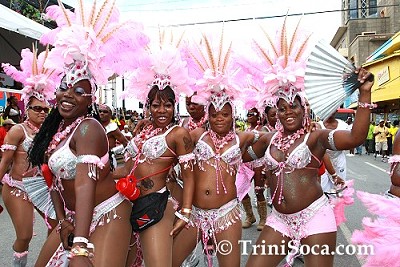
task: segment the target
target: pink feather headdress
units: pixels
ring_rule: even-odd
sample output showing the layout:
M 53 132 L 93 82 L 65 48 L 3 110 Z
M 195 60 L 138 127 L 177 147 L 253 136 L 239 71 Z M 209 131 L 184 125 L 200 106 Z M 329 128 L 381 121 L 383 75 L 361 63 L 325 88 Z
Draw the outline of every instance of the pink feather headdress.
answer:
M 60 81 L 60 72 L 44 67 L 45 63 L 48 58 L 49 51 L 48 47 L 38 55 L 34 45 L 32 51 L 28 48 L 21 50 L 21 57 L 20 66 L 21 70 L 18 70 L 13 66 L 7 63 L 3 63 L 2 66 L 6 74 L 15 80 L 22 83 L 24 87 L 22 90 L 22 99 L 26 107 L 31 97 L 34 97 L 41 101 L 48 101 L 55 98 L 55 91 L 57 86 Z
M 180 93 L 189 96 L 194 93 L 193 88 L 194 80 L 189 75 L 186 61 L 182 57 L 180 51 L 176 45 L 168 44 L 161 44 L 160 46 L 152 49 L 148 49 L 145 55 L 142 55 L 139 65 L 131 74 L 129 77 L 130 81 L 127 89 L 121 97 L 127 97 L 134 98 L 146 104 L 148 95 L 153 86 L 157 86 L 159 90 L 164 90 L 168 85 L 175 93 L 176 99 L 176 103 L 178 102 Z
M 149 41 L 148 37 L 143 32 L 143 26 L 137 22 L 127 21 L 122 24 L 119 20 L 119 13 L 115 5 L 115 1 L 105 0 L 98 10 L 95 0 L 90 8 L 85 8 L 82 0 L 79 0 L 74 13 L 66 9 L 60 0 L 58 0 L 59 6 L 51 6 L 47 8 L 47 17 L 56 21 L 58 27 L 42 37 L 41 42 L 55 46 L 49 55 L 48 66 L 56 66 L 66 74 L 66 82 L 68 86 L 72 86 L 77 82 L 84 79 L 88 79 L 92 85 L 92 97 L 94 100 L 95 84 L 106 84 L 110 78 L 116 75 L 122 75 L 127 71 L 137 66 L 136 60 L 144 50 Z
M 195 42 L 186 48 L 186 54 L 188 58 L 190 74 L 197 79 L 195 87 L 197 94 L 192 97 L 193 102 L 207 106 L 206 113 L 212 104 L 217 111 L 221 110 L 226 103 L 232 104 L 232 110 L 234 110 L 234 102 L 250 100 L 250 98 L 242 97 L 243 93 L 239 77 L 241 69 L 233 63 L 231 55 L 232 53 L 232 42 L 227 46 L 224 45 L 224 35 L 222 31 L 219 42 L 213 43 L 210 37 L 203 34 L 200 44 Z
M 253 62 L 252 70 L 255 75 L 261 75 L 266 88 L 275 98 L 276 102 L 281 98 L 290 103 L 293 102 L 296 96 L 300 97 L 304 106 L 305 104 L 304 81 L 306 62 L 308 55 L 306 52 L 309 40 L 311 35 L 306 35 L 302 33 L 299 27 L 300 21 L 298 23 L 290 39 L 287 30 L 286 17 L 282 27 L 277 33 L 274 42 L 264 29 L 263 32 L 268 42 L 267 46 L 264 46 L 254 39 L 253 48 L 262 59 L 263 61 Z

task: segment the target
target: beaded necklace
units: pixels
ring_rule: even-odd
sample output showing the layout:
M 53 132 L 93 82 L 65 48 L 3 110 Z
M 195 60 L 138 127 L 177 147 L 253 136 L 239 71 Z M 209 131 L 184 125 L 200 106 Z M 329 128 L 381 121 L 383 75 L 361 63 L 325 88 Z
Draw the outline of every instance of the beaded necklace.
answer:
M 33 131 L 33 135 L 35 135 L 39 132 L 39 128 L 35 126 L 28 120 L 25 121 L 25 122 L 28 127 Z
M 47 150 L 47 154 L 51 154 L 56 148 L 72 131 L 81 123 L 84 118 L 84 116 L 80 116 L 82 117 L 77 118 L 74 122 L 67 126 L 66 127 L 65 129 L 61 131 L 61 130 L 64 126 L 65 123 L 64 120 L 60 123 L 57 133 L 54 135 L 51 141 Z
M 196 123 L 196 121 L 195 123 L 192 117 L 189 118 L 188 123 L 188 131 L 191 131 L 195 129 L 203 126 L 207 120 L 207 116 L 205 114 L 200 120 L 200 121 Z
M 136 145 L 139 149 L 140 150 L 145 142 L 146 141 L 151 138 L 159 134 L 163 129 L 164 128 L 155 128 L 154 130 L 154 126 L 151 124 L 142 129 L 142 130 L 139 134 L 134 137 L 134 141 Z M 166 128 L 168 129 L 169 128 L 169 124 Z
M 278 132 L 276 137 L 272 140 L 272 144 L 276 146 L 277 148 L 285 153 L 287 152 L 293 143 L 303 135 L 304 135 L 304 128 L 300 128 L 302 129 L 299 129 L 295 132 L 287 136 L 283 137 L 283 132 L 279 131 Z
M 220 162 L 221 160 L 220 154 L 220 150 L 232 140 L 235 138 L 235 134 L 232 130 L 223 137 L 220 136 L 216 133 L 213 130 L 209 129 L 208 132 L 216 151 L 215 150 L 216 156 L 215 155 L 216 165 L 216 193 L 219 194 L 219 186 L 220 180 L 225 194 L 227 194 L 227 190 L 222 177 Z

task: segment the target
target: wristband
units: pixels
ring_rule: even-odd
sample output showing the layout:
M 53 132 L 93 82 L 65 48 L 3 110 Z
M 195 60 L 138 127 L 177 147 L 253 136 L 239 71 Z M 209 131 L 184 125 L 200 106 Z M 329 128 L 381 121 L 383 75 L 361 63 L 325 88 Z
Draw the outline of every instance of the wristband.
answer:
M 192 210 L 193 209 L 187 208 L 182 208 L 181 211 L 181 213 L 191 214 Z
M 189 223 L 189 218 L 182 215 L 180 212 L 177 211 L 173 214 L 175 214 L 175 216 L 187 223 Z
M 372 103 L 368 103 L 362 102 L 359 101 L 358 103 L 358 107 L 362 108 L 366 108 L 371 109 L 377 108 L 377 104 Z
M 71 258 L 77 256 L 82 256 L 89 257 L 90 254 L 88 249 L 84 247 L 79 246 L 75 246 L 70 250 L 69 257 Z
M 338 175 L 337 176 L 336 172 L 330 175 L 333 177 L 337 177 Z
M 74 237 L 73 239 L 73 243 L 83 243 L 87 245 L 89 242 L 89 240 L 88 239 L 84 237 L 81 237 L 77 236 L 79 237 Z

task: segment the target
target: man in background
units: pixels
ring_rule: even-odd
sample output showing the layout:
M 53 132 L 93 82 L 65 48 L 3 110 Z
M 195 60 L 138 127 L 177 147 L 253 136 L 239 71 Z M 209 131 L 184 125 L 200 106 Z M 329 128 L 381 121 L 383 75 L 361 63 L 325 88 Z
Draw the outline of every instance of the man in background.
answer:
M 382 161 L 385 161 L 385 158 L 387 158 L 388 143 L 387 142 L 388 129 L 385 125 L 384 122 L 385 122 L 382 118 L 377 126 L 376 125 L 374 130 L 375 142 L 375 152 L 374 156 L 376 160 L 376 158 L 378 153 L 381 153 L 382 157 Z

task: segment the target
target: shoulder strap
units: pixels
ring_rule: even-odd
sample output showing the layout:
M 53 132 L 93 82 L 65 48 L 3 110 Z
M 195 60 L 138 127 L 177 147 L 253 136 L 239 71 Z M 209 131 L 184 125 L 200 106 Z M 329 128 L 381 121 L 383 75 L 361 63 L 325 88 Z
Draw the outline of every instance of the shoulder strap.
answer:
M 179 126 L 177 125 L 175 125 L 170 128 L 166 130 L 168 131 L 165 131 L 163 135 L 165 136 L 169 134 L 169 132 L 173 130 L 175 128 Z
M 23 127 L 23 123 L 21 123 L 17 125 L 20 125 L 23 130 L 25 137 L 25 138 L 28 137 L 29 137 L 29 136 L 24 126 Z

